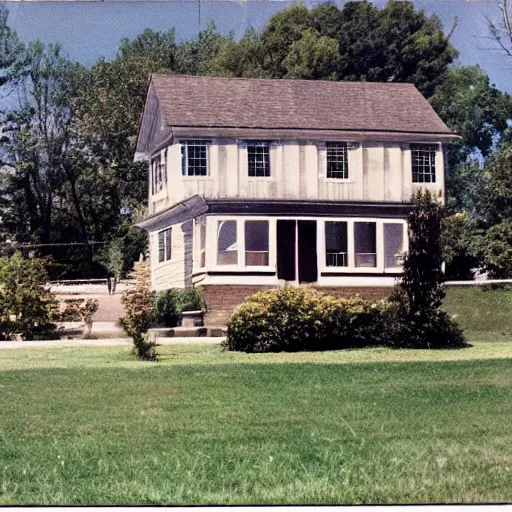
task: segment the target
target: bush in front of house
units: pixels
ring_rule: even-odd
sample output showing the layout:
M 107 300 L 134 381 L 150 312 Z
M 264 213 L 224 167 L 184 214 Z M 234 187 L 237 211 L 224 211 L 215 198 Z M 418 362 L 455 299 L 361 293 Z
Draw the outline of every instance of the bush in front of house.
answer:
M 265 352 L 338 349 L 374 346 L 389 346 L 399 348 L 459 348 L 467 345 L 461 328 L 447 313 L 440 309 L 444 295 L 444 275 L 442 271 L 441 227 L 445 212 L 441 204 L 428 192 L 418 192 L 413 199 L 413 209 L 408 219 L 409 231 L 409 251 L 404 257 L 403 274 L 389 300 L 373 303 L 360 298 L 344 299 L 326 296 L 311 288 L 284 288 L 262 292 L 248 298 L 235 312 L 229 321 L 227 338 L 224 344 L 228 349 L 249 352 Z
M 135 280 L 135 289 L 125 291 L 120 299 L 126 311 L 126 316 L 120 319 L 120 323 L 127 334 L 132 338 L 134 353 L 142 360 L 157 361 L 156 347 L 156 343 L 148 339 L 148 330 L 154 324 L 155 318 L 154 301 L 155 303 L 155 295 L 150 288 L 150 271 L 148 262 L 141 259 L 135 263 L 132 271 L 130 277 Z
M 26 259 L 17 251 L 13 256 L 0 258 L 0 339 L 10 339 L 15 338 L 31 339 L 54 337 L 56 333 L 56 326 L 54 322 L 58 309 L 56 297 L 46 285 L 47 280 L 46 261 L 36 258 Z
M 183 289 L 172 289 L 166 290 L 158 294 L 155 303 L 155 324 L 162 327 L 175 327 L 181 324 L 182 311 L 196 311 L 203 310 L 205 306 L 204 298 L 200 290 L 193 288 L 187 288 Z
M 251 296 L 237 308 L 228 323 L 227 337 L 223 345 L 230 350 L 249 352 L 288 352 L 326 350 L 378 345 L 386 343 L 386 323 L 391 305 L 384 300 L 374 304 L 357 297 L 353 299 L 344 299 L 326 295 L 310 287 L 286 287 L 260 292 Z

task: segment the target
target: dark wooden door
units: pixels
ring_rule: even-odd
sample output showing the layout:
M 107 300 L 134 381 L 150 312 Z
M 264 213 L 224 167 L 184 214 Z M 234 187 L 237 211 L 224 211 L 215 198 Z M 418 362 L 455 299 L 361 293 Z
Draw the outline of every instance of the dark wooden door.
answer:
M 277 220 L 277 274 L 279 279 L 283 279 L 289 281 L 294 281 L 296 278 L 295 246 L 296 246 L 296 220 Z
M 316 282 L 318 278 L 317 259 L 317 225 L 316 221 L 303 220 L 298 220 L 298 260 L 299 282 Z

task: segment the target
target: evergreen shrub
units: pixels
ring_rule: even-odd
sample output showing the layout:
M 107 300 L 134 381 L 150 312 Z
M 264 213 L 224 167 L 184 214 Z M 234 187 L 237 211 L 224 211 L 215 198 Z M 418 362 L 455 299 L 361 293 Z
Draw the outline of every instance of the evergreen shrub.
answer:
M 228 323 L 227 337 L 223 345 L 230 350 L 249 352 L 286 352 L 325 350 L 377 345 L 386 343 L 386 325 L 392 305 L 384 300 L 374 304 L 360 298 L 344 299 L 326 295 L 310 287 L 286 287 L 260 292 L 251 296 L 237 308 Z
M 175 327 L 181 324 L 182 311 L 194 311 L 203 310 L 205 306 L 204 298 L 200 290 L 193 288 L 187 288 L 183 289 L 171 289 L 161 292 L 157 297 L 155 304 L 155 324 L 162 327 Z

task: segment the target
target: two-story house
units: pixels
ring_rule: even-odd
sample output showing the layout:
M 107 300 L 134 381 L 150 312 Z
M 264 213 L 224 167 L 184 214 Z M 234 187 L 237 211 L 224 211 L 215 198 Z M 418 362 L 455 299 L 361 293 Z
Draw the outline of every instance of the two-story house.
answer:
M 146 103 L 139 132 L 136 158 L 149 161 L 149 216 L 137 225 L 149 232 L 152 285 L 156 291 L 174 287 L 202 286 L 210 309 L 210 323 L 223 323 L 234 306 L 255 289 L 291 283 L 307 283 L 344 292 L 379 290 L 387 293 L 401 271 L 401 255 L 408 247 L 406 219 L 411 207 L 411 197 L 418 188 L 427 188 L 444 197 L 443 141 L 459 138 L 450 131 L 415 87 L 411 84 L 217 78 L 153 74 L 150 79 Z

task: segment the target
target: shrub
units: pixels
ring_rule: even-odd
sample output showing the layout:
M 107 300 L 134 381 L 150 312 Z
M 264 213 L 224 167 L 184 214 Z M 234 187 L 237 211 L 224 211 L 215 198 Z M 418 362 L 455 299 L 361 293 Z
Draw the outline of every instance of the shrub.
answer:
M 148 329 L 154 324 L 155 318 L 154 306 L 155 298 L 154 292 L 150 292 L 150 271 L 148 262 L 140 260 L 134 264 L 134 269 L 130 275 L 136 282 L 135 289 L 126 291 L 122 296 L 121 301 L 126 311 L 126 316 L 120 320 L 120 323 L 128 335 L 132 338 L 134 345 L 134 352 L 140 359 L 147 360 L 157 360 L 157 355 L 155 349 L 156 343 L 148 340 L 147 335 Z
M 33 339 L 37 337 L 46 337 L 55 335 L 56 325 L 52 322 L 58 311 L 57 302 L 55 296 L 45 285 L 47 278 L 47 274 L 44 261 L 40 259 L 24 259 L 18 251 L 11 258 L 4 257 L 0 259 L 0 339 L 10 339 L 14 333 L 19 334 L 24 339 Z
M 409 251 L 405 254 L 403 266 L 404 271 L 396 288 L 391 296 L 392 306 L 389 312 L 388 326 L 391 346 L 400 347 L 435 348 L 465 346 L 464 336 L 460 327 L 444 312 L 439 309 L 444 297 L 442 263 L 441 228 L 446 212 L 427 190 L 424 194 L 420 191 L 413 198 L 413 209 L 408 218 L 409 232 Z
M 228 323 L 227 337 L 223 345 L 230 350 L 249 352 L 269 352 L 337 349 L 361 346 L 371 346 L 385 343 L 387 312 L 389 304 L 384 301 L 374 304 L 359 298 L 351 299 L 341 299 L 323 294 L 315 289 L 307 287 L 286 287 L 260 292 L 248 298 L 235 312 Z
M 388 345 L 395 348 L 422 348 L 427 349 L 450 348 L 461 348 L 467 346 L 463 332 L 458 323 L 443 310 L 436 308 L 412 314 L 409 307 L 406 297 L 400 289 L 396 288 L 390 298 L 391 306 L 387 313 L 388 317 L 386 322 Z
M 180 324 L 182 311 L 194 311 L 204 309 L 204 299 L 202 294 L 198 289 L 192 288 L 184 289 L 171 289 L 160 293 L 157 298 L 155 305 L 155 322 L 157 326 L 174 327 Z

